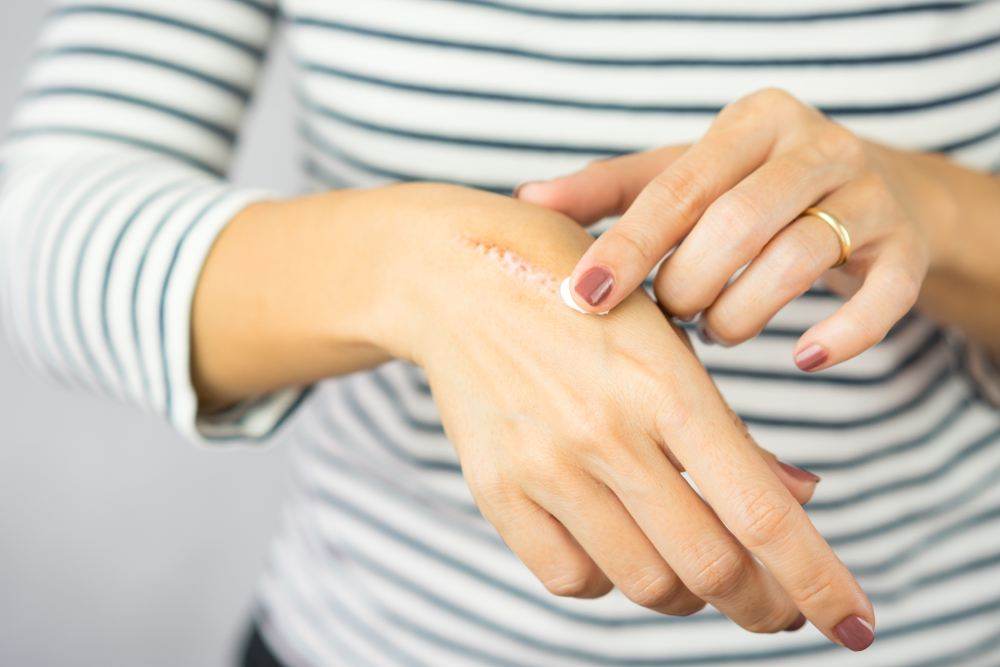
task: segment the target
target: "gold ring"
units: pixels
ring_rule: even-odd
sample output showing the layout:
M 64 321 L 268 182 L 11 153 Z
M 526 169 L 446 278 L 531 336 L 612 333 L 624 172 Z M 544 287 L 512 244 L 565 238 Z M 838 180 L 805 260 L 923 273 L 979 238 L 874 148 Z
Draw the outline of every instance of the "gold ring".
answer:
M 810 207 L 803 212 L 802 216 L 814 216 L 826 222 L 833 230 L 837 235 L 840 242 L 841 249 L 841 253 L 837 262 L 830 268 L 835 269 L 845 264 L 849 259 L 851 252 L 851 242 L 849 234 L 847 230 L 841 222 L 833 215 L 827 211 L 816 207 Z

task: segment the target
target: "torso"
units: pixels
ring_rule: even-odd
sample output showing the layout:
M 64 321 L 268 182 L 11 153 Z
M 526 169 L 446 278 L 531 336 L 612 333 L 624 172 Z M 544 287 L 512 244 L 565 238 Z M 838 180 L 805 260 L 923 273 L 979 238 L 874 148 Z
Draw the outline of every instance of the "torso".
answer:
M 914 5 L 896 1 L 754 2 L 368 0 L 364 3 L 286 0 L 283 5 L 302 98 L 306 164 L 315 187 L 366 186 L 408 179 L 450 181 L 506 192 L 519 182 L 570 172 L 599 157 L 698 139 L 722 105 L 763 87 L 782 87 L 867 138 L 909 149 L 950 150 L 956 159 L 980 169 L 1000 168 L 1000 2 Z M 794 635 L 758 636 L 744 632 L 711 609 L 685 619 L 663 617 L 635 606 L 616 591 L 601 600 L 558 599 L 548 594 L 476 511 L 420 370 L 395 361 L 377 370 L 320 384 L 309 398 L 293 432 L 297 488 L 262 587 L 263 631 L 285 659 L 294 664 L 559 665 L 840 665 L 848 655 L 810 627 Z M 796 371 L 790 356 L 796 337 L 842 302 L 816 289 L 787 306 L 758 338 L 732 349 L 697 347 L 702 360 L 763 447 L 824 477 L 807 511 L 871 596 L 879 622 L 875 646 L 850 660 L 855 665 L 986 665 L 1000 661 L 1000 414 L 980 400 L 960 367 L 961 345 L 927 321 L 911 314 L 877 347 L 831 371 L 808 376 Z

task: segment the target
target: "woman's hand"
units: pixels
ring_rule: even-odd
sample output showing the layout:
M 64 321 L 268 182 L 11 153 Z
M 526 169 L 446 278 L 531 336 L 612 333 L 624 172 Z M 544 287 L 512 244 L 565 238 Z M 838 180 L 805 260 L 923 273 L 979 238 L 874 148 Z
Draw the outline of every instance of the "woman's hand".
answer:
M 414 264 L 401 257 L 396 279 L 407 280 L 407 289 L 389 298 L 381 331 L 394 333 L 381 344 L 398 356 L 406 353 L 426 370 L 446 429 L 458 452 L 467 482 L 482 512 L 521 559 L 553 593 L 581 597 L 602 596 L 614 584 L 636 603 L 669 614 L 690 614 L 709 602 L 743 627 L 763 633 L 800 625 L 800 611 L 832 639 L 858 649 L 871 643 L 872 608 L 855 580 L 824 542 L 772 466 L 746 435 L 696 359 L 647 295 L 637 291 L 605 318 L 585 316 L 564 306 L 556 291 L 561 281 L 592 241 L 573 221 L 515 201 L 468 191 L 450 195 L 451 212 L 437 212 L 412 257 L 422 258 Z M 686 468 L 709 504 L 704 503 L 679 473 Z
M 415 184 L 370 191 L 336 193 L 253 207 L 231 223 L 210 255 L 196 297 L 194 313 L 195 374 L 204 396 L 231 399 L 285 383 L 309 381 L 397 357 L 420 364 L 427 372 L 442 419 L 477 504 L 511 548 L 553 593 L 581 597 L 602 596 L 614 584 L 636 603 L 669 614 L 690 614 L 709 602 L 745 628 L 763 633 L 798 627 L 807 618 L 833 640 L 858 651 L 872 642 L 873 610 L 859 585 L 817 532 L 801 507 L 815 483 L 757 448 L 720 397 L 708 375 L 651 300 L 640 290 L 603 319 L 580 314 L 562 304 L 557 287 L 593 241 L 575 222 L 559 214 L 503 197 L 453 187 Z M 704 495 L 704 502 L 680 474 L 685 468 Z
M 516 193 L 520 199 L 553 208 L 587 225 L 608 215 L 623 215 L 586 253 L 572 273 L 573 297 L 583 309 L 596 313 L 616 306 L 639 285 L 671 248 L 680 245 L 663 263 L 655 278 L 654 291 L 665 312 L 686 320 L 700 314 L 699 332 L 704 341 L 732 345 L 756 336 L 782 307 L 805 291 L 822 275 L 833 290 L 853 297 L 835 313 L 808 330 L 795 345 L 794 360 L 800 369 L 810 371 L 827 368 L 855 356 L 878 342 L 915 303 L 934 254 L 945 256 L 951 234 L 940 225 L 943 196 L 928 204 L 943 189 L 927 178 L 912 156 L 868 143 L 781 91 L 769 90 L 751 95 L 725 108 L 702 139 L 691 147 L 670 147 L 595 163 L 578 173 L 552 182 L 524 184 Z M 802 212 L 813 205 L 832 213 L 847 229 L 854 249 L 844 267 L 829 272 L 842 256 L 839 236 L 825 221 Z M 730 283 L 731 278 L 748 263 L 746 270 Z

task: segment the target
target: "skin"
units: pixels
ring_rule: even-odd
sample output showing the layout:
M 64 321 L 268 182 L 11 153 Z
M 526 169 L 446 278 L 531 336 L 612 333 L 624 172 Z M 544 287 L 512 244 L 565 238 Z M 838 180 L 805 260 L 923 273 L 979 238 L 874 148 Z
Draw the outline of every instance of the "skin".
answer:
M 875 344 L 914 305 L 944 324 L 957 326 L 1000 358 L 1000 201 L 1000 182 L 995 177 L 959 167 L 941 156 L 900 151 L 865 141 L 782 91 L 767 89 L 724 108 L 703 138 L 692 146 L 673 146 L 592 164 L 581 172 L 549 182 L 524 184 L 516 193 L 519 198 L 555 209 L 587 225 L 609 215 L 623 216 L 586 253 L 572 272 L 572 286 L 593 267 L 605 267 L 613 274 L 614 284 L 605 299 L 594 307 L 574 291 L 574 300 L 589 313 L 608 310 L 634 290 L 669 250 L 680 244 L 656 274 L 654 290 L 664 311 L 684 319 L 699 316 L 699 326 L 705 340 L 732 346 L 756 336 L 779 310 L 822 277 L 832 290 L 850 298 L 837 312 L 810 328 L 797 342 L 793 355 L 802 370 L 823 370 L 853 357 Z M 828 270 L 840 257 L 840 242 L 826 222 L 800 213 L 814 204 L 834 214 L 849 231 L 854 252 L 841 269 Z M 800 356 L 817 344 L 827 353 L 825 362 L 807 368 Z M 748 268 L 728 286 L 729 279 L 748 262 Z
M 192 374 L 205 410 L 281 387 L 312 382 L 400 358 L 426 369 L 446 432 L 458 452 L 467 483 L 482 512 L 522 561 L 555 595 L 597 597 L 616 587 L 638 604 L 669 614 L 691 614 L 709 602 L 751 632 L 773 632 L 797 625 L 801 613 L 833 641 L 841 643 L 834 628 L 853 615 L 873 625 L 874 613 L 864 593 L 800 508 L 816 484 L 793 475 L 751 440 L 677 330 L 641 289 L 628 296 L 606 317 L 593 317 L 570 310 L 554 292 L 551 277 L 567 276 L 593 242 L 577 223 L 561 214 L 510 198 L 444 185 L 411 184 L 366 191 L 340 191 L 248 207 L 225 228 L 210 253 L 197 287 L 192 318 Z M 706 498 L 706 505 L 679 474 L 686 469 Z

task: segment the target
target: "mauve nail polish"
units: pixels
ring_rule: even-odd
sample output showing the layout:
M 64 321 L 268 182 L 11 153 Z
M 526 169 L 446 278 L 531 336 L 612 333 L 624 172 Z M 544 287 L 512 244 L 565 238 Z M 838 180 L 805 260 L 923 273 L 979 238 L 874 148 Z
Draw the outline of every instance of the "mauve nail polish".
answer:
M 820 477 L 804 469 L 792 466 L 783 462 L 778 461 L 779 466 L 787 473 L 794 478 L 800 481 L 815 483 L 821 481 Z
M 784 629 L 784 631 L 789 632 L 793 632 L 798 630 L 802 628 L 806 623 L 806 618 L 801 612 L 794 622 Z
M 613 288 L 614 280 L 610 271 L 603 267 L 597 266 L 586 272 L 576 283 L 574 290 L 582 299 L 592 306 L 597 306 L 606 298 Z
M 869 647 L 874 642 L 874 632 L 871 624 L 856 615 L 851 615 L 842 620 L 835 628 L 834 632 L 844 646 L 853 651 L 861 651 Z
M 804 349 L 795 356 L 794 361 L 798 368 L 803 371 L 809 371 L 821 365 L 826 362 L 828 358 L 828 354 L 824 348 L 817 344 L 814 344 Z

